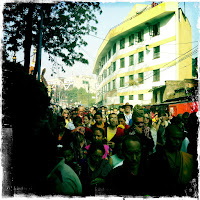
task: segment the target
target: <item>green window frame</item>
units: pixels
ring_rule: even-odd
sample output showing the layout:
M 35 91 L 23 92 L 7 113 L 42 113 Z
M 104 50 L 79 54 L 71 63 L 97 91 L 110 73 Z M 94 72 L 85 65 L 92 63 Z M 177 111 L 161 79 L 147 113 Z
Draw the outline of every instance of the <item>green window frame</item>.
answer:
M 120 77 L 120 87 L 124 87 L 124 77 Z
M 134 64 L 134 55 L 130 55 L 129 58 L 129 66 L 135 65 Z
M 125 58 L 121 58 L 120 61 L 120 68 L 124 68 L 125 66 Z
M 125 47 L 125 38 L 122 38 L 120 41 L 120 49 L 124 49 Z

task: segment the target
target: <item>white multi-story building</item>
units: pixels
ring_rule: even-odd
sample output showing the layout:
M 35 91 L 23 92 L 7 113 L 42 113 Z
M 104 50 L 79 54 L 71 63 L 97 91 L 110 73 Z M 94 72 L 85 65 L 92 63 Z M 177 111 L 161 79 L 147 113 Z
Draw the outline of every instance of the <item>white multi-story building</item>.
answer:
M 98 51 L 93 69 L 93 73 L 98 76 L 97 98 L 96 99 L 98 104 L 109 105 L 113 104 L 118 105 L 128 102 L 133 105 L 138 104 L 147 104 L 151 103 L 152 95 L 152 87 L 165 85 L 165 80 L 183 80 L 192 78 L 192 51 L 191 27 L 187 18 L 183 12 L 178 6 L 178 2 L 164 2 L 159 4 L 152 3 L 152 5 L 136 4 L 128 15 L 124 22 L 109 31 Z
M 92 76 L 88 76 L 84 75 L 82 76 L 77 76 L 63 77 L 59 77 L 55 79 L 50 79 L 47 81 L 50 86 L 54 89 L 56 89 L 56 87 L 65 88 L 63 89 L 67 90 L 71 88 L 75 87 L 79 89 L 82 87 L 83 88 L 88 92 L 88 86 L 89 88 L 89 92 L 91 93 L 95 93 L 96 95 L 96 79 Z

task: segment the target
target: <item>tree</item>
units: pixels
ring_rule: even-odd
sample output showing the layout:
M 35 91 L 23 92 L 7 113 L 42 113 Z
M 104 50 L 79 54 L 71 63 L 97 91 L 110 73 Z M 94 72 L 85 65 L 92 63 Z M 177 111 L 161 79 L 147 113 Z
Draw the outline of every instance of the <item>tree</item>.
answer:
M 31 44 L 37 47 L 38 43 L 38 28 L 40 20 L 41 20 L 40 13 L 43 12 L 43 33 L 42 44 L 44 51 L 48 53 L 50 61 L 55 62 L 53 56 L 61 57 L 66 66 L 72 66 L 77 61 L 88 64 L 88 62 L 78 48 L 82 46 L 86 46 L 87 42 L 83 38 L 83 36 L 96 31 L 96 27 L 91 24 L 98 23 L 95 13 L 96 11 L 100 13 L 102 12 L 98 2 L 60 2 L 55 4 L 23 3 L 18 4 L 16 3 L 9 3 L 5 4 L 3 13 L 4 19 L 4 36 L 3 40 L 4 46 L 4 55 L 7 56 L 7 51 L 18 51 L 23 48 L 24 48 L 26 64 L 29 67 L 27 63 L 30 56 L 29 50 L 30 46 L 27 44 Z M 63 65 L 61 70 L 65 71 Z

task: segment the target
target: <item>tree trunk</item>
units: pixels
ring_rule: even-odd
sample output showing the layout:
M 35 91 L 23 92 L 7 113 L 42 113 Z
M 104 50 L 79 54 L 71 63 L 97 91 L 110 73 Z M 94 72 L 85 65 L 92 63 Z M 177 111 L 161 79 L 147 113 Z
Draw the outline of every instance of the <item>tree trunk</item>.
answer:
M 33 4 L 29 4 L 31 3 L 27 4 L 27 6 L 29 9 L 28 13 L 25 19 L 26 27 L 25 33 L 24 48 L 24 67 L 26 72 L 29 73 L 30 61 L 30 56 L 32 41 L 32 20 L 33 8 Z

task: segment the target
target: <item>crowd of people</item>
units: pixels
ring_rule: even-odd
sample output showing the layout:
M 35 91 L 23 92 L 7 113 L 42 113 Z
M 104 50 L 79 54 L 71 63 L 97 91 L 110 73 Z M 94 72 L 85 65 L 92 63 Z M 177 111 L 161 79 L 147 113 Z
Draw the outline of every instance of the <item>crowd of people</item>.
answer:
M 50 112 L 52 125 L 51 132 L 56 145 L 56 153 L 57 163 L 53 165 L 49 165 L 49 173 L 47 177 L 47 194 L 54 194 L 76 196 L 115 195 L 146 196 L 184 196 L 191 195 L 191 182 L 197 179 L 197 143 L 198 121 L 196 113 L 186 113 L 173 116 L 167 111 L 163 109 L 157 110 L 153 112 L 139 105 L 133 106 L 127 103 L 119 108 L 109 109 L 106 106 L 86 108 L 83 106 L 61 109 L 51 106 Z

